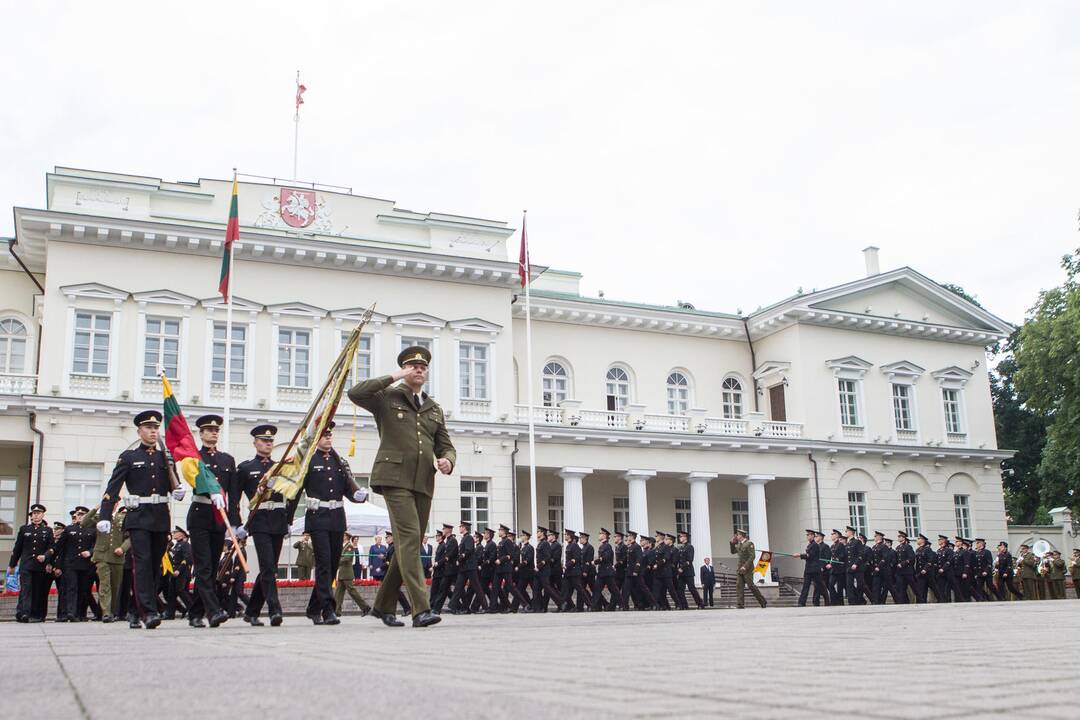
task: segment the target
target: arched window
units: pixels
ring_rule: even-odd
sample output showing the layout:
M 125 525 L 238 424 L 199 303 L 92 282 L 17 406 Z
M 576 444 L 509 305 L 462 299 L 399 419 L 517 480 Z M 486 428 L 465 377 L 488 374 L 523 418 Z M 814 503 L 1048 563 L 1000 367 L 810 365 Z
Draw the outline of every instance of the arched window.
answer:
M 13 318 L 0 319 L 0 373 L 21 374 L 26 370 L 27 330 L 23 323 Z
M 669 415 L 688 415 L 690 403 L 690 384 L 686 375 L 678 371 L 672 371 L 667 378 L 667 406 Z
M 550 361 L 545 364 L 542 373 L 542 406 L 547 407 L 559 407 L 561 402 L 567 400 L 569 396 L 569 374 L 564 366 L 556 361 Z
M 616 366 L 608 370 L 606 376 L 606 394 L 607 410 L 622 412 L 626 410 L 630 400 L 630 379 L 626 369 Z
M 722 384 L 722 411 L 724 419 L 741 419 L 743 412 L 743 391 L 741 383 L 737 378 L 729 377 L 724 380 Z

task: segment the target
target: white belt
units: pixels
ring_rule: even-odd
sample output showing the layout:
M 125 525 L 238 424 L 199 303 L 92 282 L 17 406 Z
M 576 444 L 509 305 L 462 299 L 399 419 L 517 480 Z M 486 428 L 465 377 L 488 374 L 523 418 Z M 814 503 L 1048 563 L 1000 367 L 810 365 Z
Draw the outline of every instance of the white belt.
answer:
M 129 495 L 125 496 L 122 502 L 126 507 L 131 508 L 137 507 L 140 505 L 168 503 L 169 497 L 165 495 L 152 494 L 148 496 L 139 496 Z
M 311 498 L 307 498 L 307 510 L 332 509 L 342 508 L 344 504 L 341 500 L 330 501 Z
M 211 498 L 205 496 L 197 495 L 192 495 L 192 503 L 205 504 L 213 504 Z
M 268 502 L 264 502 L 259 505 L 255 510 L 266 510 L 285 509 L 287 506 L 287 502 L 282 502 L 270 501 Z

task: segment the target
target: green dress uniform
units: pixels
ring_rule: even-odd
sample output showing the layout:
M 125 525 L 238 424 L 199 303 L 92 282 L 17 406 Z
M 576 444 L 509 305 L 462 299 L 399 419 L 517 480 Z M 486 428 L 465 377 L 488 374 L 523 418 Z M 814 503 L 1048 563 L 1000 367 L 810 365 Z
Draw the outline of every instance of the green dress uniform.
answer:
M 730 551 L 737 556 L 736 607 L 740 609 L 744 608 L 744 591 L 747 585 L 763 609 L 766 605 L 766 601 L 753 581 L 753 577 L 756 555 L 754 543 L 747 538 L 739 542 L 730 542 Z
M 1065 599 L 1065 571 L 1066 565 L 1065 560 L 1055 555 L 1049 564 L 1048 583 L 1051 599 Z
M 123 572 L 124 554 L 124 546 L 123 525 L 126 514 L 126 508 L 121 507 L 114 512 L 111 529 L 108 533 L 98 532 L 91 557 L 97 573 L 99 601 L 104 615 L 111 618 L 116 617 Z M 83 528 L 92 528 L 96 526 L 100 513 L 99 508 L 95 508 L 80 521 Z M 114 551 L 120 549 L 119 555 Z
M 300 540 L 293 544 L 293 547 L 297 552 L 295 563 L 299 580 L 310 580 L 314 563 L 314 550 L 311 542 Z
M 346 545 L 339 562 L 334 595 L 336 614 L 341 615 L 345 593 L 349 595 L 365 615 L 372 609 L 354 584 L 355 576 L 353 564 L 357 556 L 355 549 L 350 545 Z
M 1020 567 L 1020 578 L 1022 586 L 1023 596 L 1024 600 L 1035 600 L 1039 599 L 1036 589 L 1036 583 L 1038 560 L 1032 551 L 1028 549 L 1021 554 Z
M 456 466 L 456 453 L 447 431 L 444 411 L 426 393 L 415 397 L 405 385 L 392 386 L 393 378 L 387 375 L 362 382 L 350 389 L 348 395 L 354 403 L 372 413 L 381 437 L 370 480 L 371 490 L 384 496 L 397 548 L 375 599 L 374 609 L 385 615 L 393 615 L 401 585 L 404 584 L 414 617 L 431 610 L 420 557 L 421 532 L 427 526 L 434 488 L 435 460 L 441 457 Z
M 1080 599 L 1080 556 L 1074 556 L 1072 560 L 1069 564 L 1069 572 L 1071 576 L 1075 594 L 1078 599 Z

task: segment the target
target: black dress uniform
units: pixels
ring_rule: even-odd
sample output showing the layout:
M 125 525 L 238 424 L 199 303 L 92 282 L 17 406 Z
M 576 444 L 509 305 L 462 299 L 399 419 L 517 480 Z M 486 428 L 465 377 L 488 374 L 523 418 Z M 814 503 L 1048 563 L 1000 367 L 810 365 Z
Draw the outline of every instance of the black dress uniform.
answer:
M 605 537 L 599 544 L 594 562 L 596 569 L 596 575 L 592 589 L 592 600 L 591 607 L 593 611 L 601 610 L 605 606 L 614 607 L 620 595 L 619 590 L 614 581 L 615 576 L 614 559 L 614 550 Z M 603 591 L 606 587 L 610 597 L 610 603 L 604 603 Z
M 53 531 L 43 519 L 39 523 L 30 522 L 19 529 L 9 562 L 9 573 L 13 573 L 18 564 L 20 587 L 15 616 L 19 622 L 44 621 L 47 609 L 49 577 L 46 572 L 46 554 L 54 543 Z M 32 511 L 45 512 L 45 506 L 36 504 L 31 507 Z
M 469 608 L 461 606 L 467 587 L 479 598 L 480 606 L 486 612 L 489 607 L 486 593 L 483 587 L 479 572 L 483 552 L 483 548 L 478 548 L 467 526 L 466 532 L 462 534 L 458 545 L 457 557 L 458 577 L 449 605 L 451 613 L 463 612 Z
M 628 551 L 626 542 L 622 541 L 620 533 L 616 533 L 616 537 L 620 541 L 613 544 L 615 577 L 615 582 L 621 594 L 621 589 L 626 579 L 626 572 Z
M 981 539 L 975 540 L 984 544 L 982 550 L 972 550 L 974 571 L 973 585 L 976 591 L 975 595 L 977 600 L 984 601 L 989 601 L 993 594 L 993 578 L 994 558 L 990 550 L 985 547 L 985 541 Z
M 443 590 L 446 568 L 446 540 L 444 534 L 440 531 L 433 553 L 431 573 L 431 581 L 429 593 L 429 602 L 434 612 L 439 612 L 440 608 L 438 602 L 440 599 L 440 594 Z
M 170 577 L 167 591 L 165 619 L 175 619 L 178 605 L 182 613 L 186 615 L 194 601 L 188 588 L 190 581 L 193 562 L 193 555 L 190 543 L 187 539 L 187 533 L 183 530 L 185 537 L 178 541 L 174 542 L 169 551 L 170 559 L 173 569 L 177 574 Z M 174 527 L 174 532 L 182 529 Z
M 509 610 L 509 593 L 517 590 L 513 586 L 513 559 L 514 541 L 508 535 L 499 539 L 496 545 L 496 556 L 494 572 L 495 576 L 495 585 L 494 592 L 498 598 L 499 608 L 502 613 Z
M 528 599 L 531 592 L 531 598 L 525 608 L 526 613 L 532 611 L 537 595 L 537 589 L 535 579 L 535 549 L 526 538 L 519 547 L 519 556 L 517 564 L 517 578 L 516 585 L 521 598 Z
M 346 462 L 333 449 L 317 450 L 310 461 L 304 484 L 307 501 L 304 529 L 311 537 L 315 560 L 315 581 L 306 611 L 307 617 L 317 624 L 322 624 L 326 620 L 337 622 L 331 583 L 338 569 L 346 526 L 346 516 L 343 504 L 345 498 L 356 503 L 354 497 L 359 489 Z
M 881 554 L 881 575 L 883 579 L 881 594 L 878 600 L 878 604 L 884 604 L 889 594 L 893 594 L 894 602 L 898 602 L 895 596 L 895 574 L 897 558 L 895 550 L 891 547 L 891 540 L 887 539 Z
M 937 580 L 937 587 L 936 594 L 939 602 L 951 602 L 954 593 L 958 602 L 960 598 L 960 594 L 955 573 L 954 557 L 955 553 L 953 547 L 946 542 L 940 545 L 936 554 Z
M 803 583 L 798 601 L 798 607 L 805 607 L 812 586 L 820 593 L 825 596 L 826 604 L 829 605 L 829 596 L 822 577 L 821 549 L 817 542 L 811 537 L 805 550 L 800 556 L 805 562 Z M 814 531 L 808 529 L 807 533 L 813 535 Z
M 623 610 L 629 610 L 629 602 L 632 597 L 637 610 L 646 607 L 654 607 L 656 602 L 645 580 L 645 575 L 647 566 L 644 552 L 640 544 L 632 541 L 627 547 L 627 575 L 621 590 L 621 605 Z
M 688 540 L 680 546 L 676 546 L 679 564 L 678 569 L 678 579 L 676 586 L 678 596 L 684 609 L 688 607 L 685 595 L 688 588 L 699 609 L 705 607 L 695 584 L 695 551 L 693 545 L 689 541 L 689 536 L 687 535 Z
M 567 589 L 563 587 L 564 568 L 563 561 L 563 549 L 557 537 L 549 541 L 549 545 L 551 552 L 551 575 L 550 579 L 553 587 L 561 596 L 565 597 L 568 593 Z
M 214 506 L 209 493 L 194 493 L 187 515 L 187 525 L 194 558 L 194 580 L 195 600 L 189 612 L 189 622 L 193 625 L 201 625 L 201 618 L 208 617 L 211 626 L 215 627 L 227 618 L 219 602 L 216 589 L 215 572 L 224 547 L 225 525 L 220 513 Z M 215 476 L 228 502 L 228 521 L 235 526 L 239 525 L 237 470 L 234 458 L 228 453 L 203 447 L 200 452 L 204 464 Z M 204 418 L 200 418 L 197 423 L 201 429 Z
M 582 547 L 576 542 L 568 541 L 565 550 L 565 560 L 564 581 L 566 588 L 564 595 L 566 611 L 576 611 L 579 606 L 583 608 L 585 592 L 583 582 Z M 575 605 L 575 594 L 576 592 L 577 605 Z
M 916 548 L 914 555 L 914 590 L 917 603 L 924 604 L 928 601 L 928 588 L 936 586 L 937 571 L 936 564 L 936 556 L 925 536 L 918 536 L 923 540 L 923 544 Z
M 909 543 L 906 535 L 902 535 L 902 540 L 896 549 L 895 591 L 893 596 L 894 602 L 906 605 L 909 601 L 908 591 L 910 587 L 914 591 L 914 580 L 916 553 Z
M 97 536 L 96 528 L 84 528 L 78 521 L 68 526 L 46 554 L 46 558 L 64 569 L 60 580 L 65 590 L 63 616 L 72 621 L 84 619 L 91 600 L 91 587 L 93 571 L 93 565 L 90 558 Z M 76 508 L 84 513 L 88 512 L 88 508 Z
M 555 562 L 553 558 L 553 548 L 555 544 L 544 539 L 539 539 L 536 549 L 536 588 L 534 594 L 534 609 L 546 613 L 549 600 L 554 602 L 556 611 L 562 607 L 564 600 L 553 584 L 552 579 L 556 571 Z
M 830 583 L 832 605 L 843 605 L 846 592 L 847 558 L 847 548 L 845 542 L 836 539 L 830 547 L 831 577 L 827 579 Z
M 161 573 L 161 563 L 168 540 L 170 525 L 169 499 L 170 485 L 164 455 L 153 447 L 141 445 L 121 454 L 106 487 L 100 506 L 100 519 L 111 523 L 113 509 L 122 489 L 126 488 L 128 509 L 123 525 L 131 544 L 132 579 L 136 613 L 146 621 L 148 629 L 155 627 L 161 622 L 157 610 L 157 579 Z M 137 426 L 145 421 L 160 423 L 161 414 L 153 410 L 136 415 L 135 422 Z
M 846 592 L 849 603 L 853 605 L 861 605 L 865 604 L 864 596 L 865 588 L 864 580 L 865 576 L 864 555 L 865 545 L 856 537 L 850 537 L 846 543 L 847 557 Z
M 442 550 L 442 560 L 440 564 L 438 549 L 436 553 L 436 573 L 441 568 L 442 574 L 439 579 L 438 588 L 433 595 L 431 604 L 434 610 L 441 613 L 444 605 L 452 594 L 458 574 L 459 545 L 457 540 L 451 532 L 439 546 Z M 448 525 L 448 529 L 453 530 Z M 435 584 L 433 579 L 433 589 Z
M 245 619 L 250 622 L 258 619 L 264 602 L 267 607 L 271 625 L 278 626 L 282 621 L 282 610 L 277 591 L 277 569 L 281 548 L 296 510 L 297 501 L 288 502 L 280 493 L 272 492 L 269 499 L 260 503 L 256 509 L 249 513 L 246 528 L 254 543 L 259 569 L 245 612 Z M 250 502 L 256 494 L 260 481 L 273 465 L 273 460 L 268 456 L 257 456 L 240 464 L 237 470 L 237 482 Z M 254 438 L 272 441 L 276 435 L 277 428 L 271 425 L 262 425 L 254 428 L 250 433 Z
M 655 560 L 653 569 L 652 592 L 661 609 L 670 610 L 667 600 L 669 594 L 677 607 L 681 607 L 677 597 L 673 581 L 673 566 L 674 559 L 673 546 L 662 543 L 657 545 L 654 551 Z
M 1007 588 L 1014 598 L 1020 600 L 1024 599 L 1023 593 L 1017 588 L 1014 582 L 1014 574 L 1015 570 L 1013 558 L 1005 543 L 1000 543 L 996 565 L 999 581 L 998 585 L 994 586 L 994 592 L 998 600 L 1006 600 L 1005 589 Z M 1079 582 L 1075 578 L 1074 583 Z
M 579 611 L 583 610 L 591 605 L 591 589 L 593 585 L 595 577 L 595 548 L 589 541 L 589 535 L 586 533 L 580 533 L 578 537 L 582 537 L 586 541 L 581 546 L 582 583 L 585 590 L 584 598 L 579 597 L 577 606 Z

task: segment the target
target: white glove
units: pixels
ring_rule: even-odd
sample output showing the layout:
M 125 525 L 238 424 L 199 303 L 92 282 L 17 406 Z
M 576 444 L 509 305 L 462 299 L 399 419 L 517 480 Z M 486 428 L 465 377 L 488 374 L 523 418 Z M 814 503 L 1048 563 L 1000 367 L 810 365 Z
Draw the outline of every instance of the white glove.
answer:
M 111 521 L 107 520 L 102 520 L 97 523 L 96 528 L 99 532 L 106 533 L 111 532 Z
M 353 498 L 356 502 L 361 503 L 365 502 L 368 496 L 368 491 L 362 488 L 357 490 L 354 494 Z
M 173 499 L 177 501 L 182 501 L 186 494 L 186 488 L 182 485 L 178 485 L 178 487 L 173 490 L 172 495 Z
M 211 501 L 214 507 L 219 510 L 224 510 L 225 506 L 225 500 L 223 496 L 219 493 L 211 494 Z
M 238 541 L 242 541 L 248 537 L 248 534 L 245 528 L 241 525 L 233 528 L 233 531 Z

